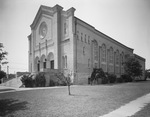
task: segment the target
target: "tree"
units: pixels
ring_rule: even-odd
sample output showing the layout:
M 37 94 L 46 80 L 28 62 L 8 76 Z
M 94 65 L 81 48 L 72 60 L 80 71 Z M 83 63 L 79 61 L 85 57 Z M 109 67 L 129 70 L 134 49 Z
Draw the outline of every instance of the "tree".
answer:
M 71 83 L 71 77 L 70 79 L 71 75 L 72 74 L 68 74 L 66 77 L 63 73 L 60 72 L 58 73 L 55 74 L 55 75 L 60 81 L 61 79 L 61 81 L 66 83 L 68 87 L 68 94 L 71 95 L 70 89 Z
M 134 58 L 133 57 L 129 57 L 125 63 L 124 62 L 125 73 L 130 76 L 131 76 L 132 79 L 135 80 L 135 77 L 139 77 L 142 76 L 142 67 L 139 62 L 140 61 L 138 61 Z
M 145 70 L 145 81 L 146 79 L 146 78 L 150 78 L 150 69 L 146 69 L 148 70 Z
M 7 64 L 9 62 L 5 61 L 3 60 L 6 60 L 6 55 L 9 53 L 3 50 L 4 47 L 2 43 L 0 43 L 0 72 L 1 70 L 1 64 L 4 65 L 2 64 Z
M 5 77 L 6 77 L 6 73 L 4 71 L 0 71 L 0 80 Z

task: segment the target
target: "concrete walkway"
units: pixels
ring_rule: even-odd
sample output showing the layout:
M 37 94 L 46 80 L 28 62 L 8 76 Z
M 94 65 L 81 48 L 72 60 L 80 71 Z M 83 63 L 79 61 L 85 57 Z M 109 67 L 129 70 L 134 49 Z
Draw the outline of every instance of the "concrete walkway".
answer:
M 98 117 L 128 117 L 133 115 L 137 112 L 141 110 L 143 108 L 149 103 L 150 103 L 150 93 L 148 94 L 136 99 L 137 100 L 132 101 L 127 104 L 125 104 L 125 105 L 120 107 L 120 108 L 113 111 L 105 115 L 101 116 Z
M 14 87 L 2 86 L 0 84 L 0 95 L 2 93 L 13 92 L 20 91 L 33 90 L 47 89 L 58 88 L 63 88 L 67 86 L 62 86 L 48 87 L 39 87 L 29 88 L 25 88 L 21 87 L 23 88 Z M 72 85 L 74 86 L 70 86 L 72 87 L 76 87 L 78 85 Z
M 0 84 L 0 86 L 4 86 L 8 87 L 19 88 L 22 84 L 21 80 L 20 80 L 22 76 L 16 78 L 14 78 L 4 83 Z

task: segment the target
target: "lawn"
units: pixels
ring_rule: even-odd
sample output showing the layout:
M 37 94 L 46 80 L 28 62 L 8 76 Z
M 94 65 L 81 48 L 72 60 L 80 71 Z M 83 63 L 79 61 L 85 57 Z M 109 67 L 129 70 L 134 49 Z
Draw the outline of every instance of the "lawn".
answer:
M 142 110 L 138 112 L 134 115 L 131 117 L 149 117 L 150 115 L 150 104 L 149 104 L 145 106 Z
M 83 86 L 72 86 L 71 89 L 71 96 L 69 96 L 67 91 L 67 87 L 58 88 L 44 89 L 33 90 L 14 92 L 0 94 L 0 116 L 6 116 L 6 117 L 11 115 L 15 117 L 97 117 L 108 113 L 131 101 L 136 99 L 136 98 L 141 96 L 150 92 L 150 91 L 149 87 L 150 83 L 148 80 L 148 82 L 128 83 L 119 84 L 111 85 L 101 85 L 89 86 L 91 85 Z

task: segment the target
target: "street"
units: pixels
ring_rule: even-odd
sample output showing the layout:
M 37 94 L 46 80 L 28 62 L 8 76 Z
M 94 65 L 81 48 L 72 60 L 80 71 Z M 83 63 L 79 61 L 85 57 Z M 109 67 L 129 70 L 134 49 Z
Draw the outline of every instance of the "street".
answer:
M 150 81 L 145 81 L 141 82 L 123 83 L 118 84 L 96 85 L 90 86 L 92 85 L 87 85 L 71 86 L 71 96 L 68 95 L 67 87 L 49 88 L 36 88 L 25 90 L 19 90 L 15 89 L 12 91 L 8 92 L 8 91 L 4 93 L 3 90 L 0 90 L 2 93 L 0 93 L 0 116 L 11 116 L 9 115 L 16 117 L 51 117 L 85 117 L 97 117 L 107 115 L 113 111 L 114 111 L 127 104 L 149 93 L 150 93 Z M 149 117 L 150 113 L 148 110 L 150 109 L 150 104 L 149 104 L 142 106 L 138 112 L 134 113 L 133 117 Z M 134 107 L 133 105 L 133 111 L 135 108 Z

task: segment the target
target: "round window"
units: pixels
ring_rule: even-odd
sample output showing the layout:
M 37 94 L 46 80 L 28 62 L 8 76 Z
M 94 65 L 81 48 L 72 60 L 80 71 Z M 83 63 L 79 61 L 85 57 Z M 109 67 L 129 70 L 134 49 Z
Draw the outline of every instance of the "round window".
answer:
M 39 30 L 39 34 L 41 39 L 45 38 L 45 37 L 47 33 L 47 27 L 46 22 L 42 22 L 40 25 Z

